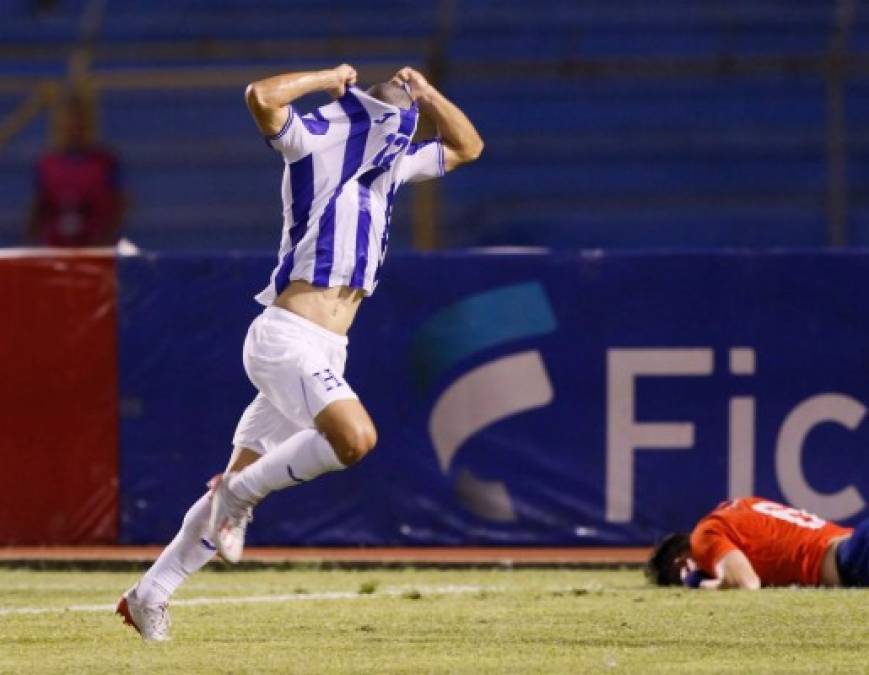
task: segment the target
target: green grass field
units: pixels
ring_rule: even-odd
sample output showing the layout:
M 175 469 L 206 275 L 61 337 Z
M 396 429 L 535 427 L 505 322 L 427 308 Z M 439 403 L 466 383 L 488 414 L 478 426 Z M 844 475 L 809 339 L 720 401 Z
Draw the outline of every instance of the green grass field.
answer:
M 869 593 L 855 590 L 776 590 L 714 593 L 651 588 L 637 571 L 440 570 L 204 572 L 192 578 L 178 594 L 173 609 L 173 642 L 147 645 L 110 610 L 120 593 L 136 579 L 136 573 L 0 571 L 0 673 L 548 673 L 869 673 Z

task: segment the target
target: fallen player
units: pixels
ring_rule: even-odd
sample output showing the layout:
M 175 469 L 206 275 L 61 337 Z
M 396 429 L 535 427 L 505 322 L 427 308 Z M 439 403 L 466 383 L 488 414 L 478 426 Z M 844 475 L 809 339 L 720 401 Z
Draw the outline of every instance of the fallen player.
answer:
M 854 528 L 842 527 L 805 511 L 758 497 L 747 497 L 724 502 L 698 522 L 691 533 L 670 534 L 656 547 L 645 570 L 649 579 L 659 585 L 679 585 L 710 590 L 734 588 L 757 589 L 764 587 L 788 586 L 869 587 L 869 518 Z

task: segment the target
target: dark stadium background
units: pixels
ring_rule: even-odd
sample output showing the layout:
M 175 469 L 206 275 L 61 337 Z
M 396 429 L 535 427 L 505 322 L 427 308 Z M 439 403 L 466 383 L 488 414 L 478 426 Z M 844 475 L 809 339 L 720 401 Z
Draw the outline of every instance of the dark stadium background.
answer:
M 65 0 L 3 0 L 0 45 L 0 244 L 18 244 L 30 194 L 32 162 L 46 141 L 48 117 L 43 106 L 24 104 L 37 88 L 80 73 L 97 89 L 103 138 L 123 157 L 125 182 L 132 200 L 124 235 L 146 249 L 272 249 L 277 239 L 276 159 L 258 140 L 242 101 L 243 86 L 255 77 L 289 68 L 327 67 L 346 60 L 358 66 L 363 82 L 374 82 L 406 63 L 419 68 L 466 109 L 488 143 L 485 155 L 475 166 L 402 199 L 393 245 L 416 248 L 510 245 L 625 248 L 862 245 L 869 239 L 866 187 L 869 104 L 869 18 L 853 0 L 551 1 L 440 0 L 431 2 L 323 0 L 305 2 L 161 0 L 144 2 Z M 19 108 L 13 131 L 9 116 Z

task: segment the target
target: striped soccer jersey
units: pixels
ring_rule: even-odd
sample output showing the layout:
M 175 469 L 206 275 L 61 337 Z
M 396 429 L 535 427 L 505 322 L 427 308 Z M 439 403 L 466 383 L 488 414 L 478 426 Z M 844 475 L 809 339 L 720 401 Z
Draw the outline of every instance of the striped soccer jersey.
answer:
M 362 289 L 368 296 L 374 291 L 387 248 L 391 211 L 396 190 L 402 184 L 441 176 L 444 172 L 443 147 L 439 140 L 411 143 L 418 120 L 417 106 L 405 110 L 382 102 L 351 86 L 343 97 L 306 115 L 299 115 L 290 105 L 287 122 L 278 134 L 267 139 L 268 144 L 283 155 L 285 162 L 282 189 L 284 223 L 278 261 L 269 285 L 255 298 L 266 306 L 294 280 L 303 280 L 320 287 L 345 286 Z

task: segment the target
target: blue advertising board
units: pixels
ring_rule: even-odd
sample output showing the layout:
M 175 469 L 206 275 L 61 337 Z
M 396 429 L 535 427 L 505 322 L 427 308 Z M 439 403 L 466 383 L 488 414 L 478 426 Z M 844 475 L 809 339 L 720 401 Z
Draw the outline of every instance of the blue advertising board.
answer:
M 787 502 L 848 524 L 866 516 L 869 496 L 869 385 L 869 301 L 861 286 L 869 274 L 869 256 L 859 252 L 703 253 L 480 253 L 394 254 L 375 296 L 365 301 L 350 335 L 347 377 L 378 425 L 379 445 L 360 465 L 269 497 L 259 508 L 249 534 L 251 544 L 362 545 L 636 545 L 651 543 L 665 532 L 687 528 L 724 498 L 752 493 Z M 119 260 L 121 385 L 121 540 L 132 544 L 168 541 L 208 478 L 224 468 L 235 423 L 254 393 L 241 366 L 241 346 L 247 325 L 260 309 L 251 298 L 269 278 L 272 256 L 143 256 Z

